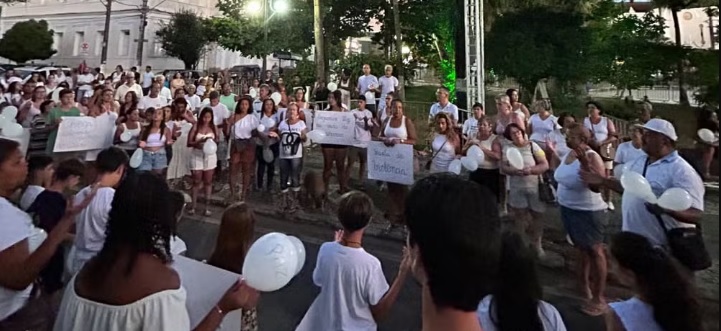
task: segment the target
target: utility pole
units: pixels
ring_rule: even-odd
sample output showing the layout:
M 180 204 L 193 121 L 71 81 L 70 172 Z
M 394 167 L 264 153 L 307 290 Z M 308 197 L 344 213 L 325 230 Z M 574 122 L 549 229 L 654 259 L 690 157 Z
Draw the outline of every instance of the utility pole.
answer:
M 321 6 L 321 0 L 313 0 L 314 6 L 314 27 L 315 49 L 316 71 L 316 79 L 326 79 L 326 65 L 324 41 L 323 28 L 323 16 Z
M 145 29 L 147 25 L 147 17 L 149 10 L 148 4 L 148 0 L 144 0 L 141 9 L 141 18 L 140 22 L 139 33 L 137 41 L 137 46 L 136 61 L 139 72 L 143 64 L 143 59 L 144 45 L 146 41 L 145 38 Z
M 393 0 L 392 4 L 393 8 L 393 13 L 395 32 L 395 38 L 396 58 L 398 74 L 399 90 L 399 95 L 400 99 L 404 100 L 405 93 L 404 84 L 404 76 L 402 39 L 401 33 L 400 20 L 398 0 Z
M 105 7 L 106 7 L 104 28 L 103 32 L 103 36 L 101 56 L 101 72 L 105 73 L 107 62 L 108 45 L 109 39 L 110 26 L 112 7 L 112 0 L 106 0 Z
M 263 27 L 264 39 L 263 39 L 265 47 L 268 47 L 268 4 L 269 0 L 262 0 L 263 12 Z M 267 69 L 267 58 L 268 54 L 265 54 L 263 58 L 262 67 L 262 72 L 261 77 L 265 78 L 265 73 Z

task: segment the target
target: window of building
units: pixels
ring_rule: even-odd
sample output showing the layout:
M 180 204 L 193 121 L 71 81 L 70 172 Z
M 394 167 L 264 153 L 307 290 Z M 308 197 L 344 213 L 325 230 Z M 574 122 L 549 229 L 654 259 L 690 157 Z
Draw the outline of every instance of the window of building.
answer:
M 129 54 L 130 38 L 130 30 L 121 30 L 121 32 L 119 38 L 118 52 L 120 56 L 126 56 Z
M 96 56 L 100 56 L 102 52 L 103 44 L 103 37 L 104 31 L 97 31 L 96 33 L 94 45 L 94 53 Z
M 73 49 L 73 56 L 77 56 L 82 54 L 84 49 L 83 48 L 85 42 L 84 33 L 85 32 L 77 31 L 74 36 Z
M 165 54 L 165 52 L 162 46 L 162 42 L 161 40 L 156 38 L 154 41 L 154 43 L 153 54 L 156 56 L 164 56 Z
M 62 45 L 63 33 L 61 32 L 55 32 L 53 36 L 53 49 L 56 50 L 56 54 L 60 54 L 61 52 Z

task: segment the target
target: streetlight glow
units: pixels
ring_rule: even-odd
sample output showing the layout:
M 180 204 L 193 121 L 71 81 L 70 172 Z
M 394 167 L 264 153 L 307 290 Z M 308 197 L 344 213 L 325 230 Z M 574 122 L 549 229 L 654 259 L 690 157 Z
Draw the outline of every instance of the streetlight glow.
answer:
M 247 4 L 246 8 L 246 12 L 251 15 L 255 16 L 262 15 L 262 13 L 263 7 L 261 2 L 259 1 L 252 1 Z
M 276 1 L 272 1 L 272 5 L 271 7 L 274 12 L 279 14 L 283 14 L 289 11 L 290 7 L 288 2 L 285 0 L 274 0 Z

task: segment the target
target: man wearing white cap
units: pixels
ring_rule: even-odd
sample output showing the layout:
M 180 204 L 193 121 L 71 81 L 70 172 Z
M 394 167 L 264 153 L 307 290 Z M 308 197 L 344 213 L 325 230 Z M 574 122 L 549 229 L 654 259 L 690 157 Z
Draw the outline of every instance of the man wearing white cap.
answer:
M 688 192 L 691 198 L 691 207 L 686 210 L 678 211 L 667 210 L 655 204 L 649 204 L 644 200 L 632 194 L 623 194 L 622 207 L 622 230 L 636 233 L 647 237 L 653 245 L 668 249 L 668 239 L 666 233 L 657 220 L 657 214 L 661 219 L 668 230 L 676 228 L 693 228 L 700 221 L 704 206 L 704 186 L 701 178 L 691 165 L 678 154 L 675 147 L 678 137 L 672 124 L 665 120 L 655 118 L 638 127 L 643 128 L 642 148 L 648 157 L 640 157 L 628 163 L 625 172 L 632 171 L 643 175 L 648 181 L 656 197 L 660 196 L 667 190 L 671 188 L 680 188 Z M 620 193 L 625 192 L 620 182 L 614 178 L 606 178 L 587 171 L 581 171 L 582 178 L 589 184 L 602 185 Z

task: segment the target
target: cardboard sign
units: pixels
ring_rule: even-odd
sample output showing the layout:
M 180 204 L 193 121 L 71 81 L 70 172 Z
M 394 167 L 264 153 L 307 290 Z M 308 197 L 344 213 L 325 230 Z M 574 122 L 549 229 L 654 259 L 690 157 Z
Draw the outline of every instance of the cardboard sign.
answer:
M 237 274 L 182 256 L 175 255 L 172 267 L 178 272 L 181 282 L 187 293 L 186 306 L 190 320 L 191 330 L 195 328 L 216 305 L 226 292 L 230 286 L 239 280 L 241 276 Z M 242 313 L 240 309 L 227 313 L 218 330 L 225 331 L 237 331 L 241 329 L 241 323 Z
M 326 138 L 314 142 L 322 144 L 330 144 L 351 146 L 356 145 L 360 142 L 355 137 L 355 116 L 350 112 L 322 111 L 316 111 L 313 121 L 313 130 L 321 130 L 326 133 Z
M 101 150 L 107 148 L 112 144 L 115 126 L 115 124 L 112 116 L 104 115 L 96 117 L 90 117 L 86 116 L 76 117 L 63 117 L 58 129 L 57 137 L 53 151 L 58 152 L 87 151 L 92 150 Z
M 368 143 L 367 153 L 368 165 L 368 178 L 372 180 L 376 180 L 407 185 L 412 185 L 414 182 L 414 153 L 412 145 L 404 144 L 400 144 L 390 147 L 381 142 L 372 141 Z

